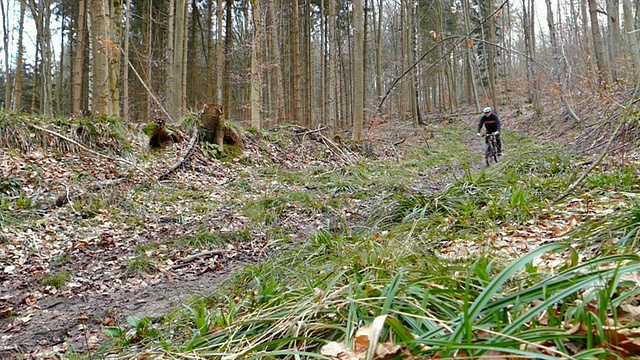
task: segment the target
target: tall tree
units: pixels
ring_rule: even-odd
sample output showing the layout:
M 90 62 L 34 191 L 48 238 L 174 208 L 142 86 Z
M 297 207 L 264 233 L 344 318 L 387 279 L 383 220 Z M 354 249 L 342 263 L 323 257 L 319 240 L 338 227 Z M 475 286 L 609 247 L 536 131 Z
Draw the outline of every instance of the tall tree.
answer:
M 108 0 L 93 0 L 91 3 L 91 29 L 90 34 L 92 39 L 93 55 L 92 71 L 93 77 L 93 111 L 99 114 L 110 115 L 109 92 L 109 60 L 108 56 L 109 52 L 109 33 L 108 33 L 110 18 L 109 20 Z
M 328 30 L 328 48 L 327 75 L 328 81 L 327 98 L 327 124 L 329 128 L 329 133 L 332 137 L 337 131 L 338 124 L 337 117 L 337 58 L 338 54 L 337 45 L 336 23 L 337 19 L 336 12 L 336 0 L 328 0 L 327 4 L 328 8 L 327 24 Z
M 622 38 L 620 30 L 620 18 L 619 20 L 620 5 L 619 0 L 606 0 L 607 14 L 608 35 L 609 41 L 608 40 L 609 56 L 610 60 L 613 65 L 611 69 L 613 77 L 615 78 L 616 67 L 615 64 L 617 61 L 620 54 L 620 44 L 622 44 Z
M 5 61 L 5 84 L 4 107 L 6 109 L 11 109 L 11 72 L 10 68 L 9 45 L 9 32 L 8 30 L 9 26 L 8 22 L 7 9 L 5 9 L 4 2 L 0 0 L 0 10 L 2 17 L 2 22 L 3 42 Z
M 50 23 L 52 11 L 51 6 L 51 0 L 43 0 L 39 1 L 33 0 L 29 0 L 29 6 L 36 24 L 37 44 L 41 55 L 40 72 L 42 80 L 41 87 L 41 92 L 40 111 L 46 115 L 53 115 L 52 59 L 51 42 L 51 34 Z
M 364 99 L 364 71 L 363 64 L 364 58 L 363 45 L 364 41 L 363 10 L 362 0 L 354 0 L 353 5 L 354 46 L 354 52 L 352 68 L 353 70 L 353 86 L 354 90 L 353 105 L 353 127 L 352 136 L 354 140 L 361 140 L 363 135 Z
M 176 114 L 177 111 L 175 102 L 176 92 L 175 84 L 176 82 L 175 77 L 178 76 L 175 72 L 174 61 L 176 60 L 175 51 L 176 41 L 175 28 L 176 30 L 175 21 L 175 16 L 176 2 L 181 0 L 169 0 L 167 20 L 167 33 L 166 44 L 167 52 L 166 57 L 167 61 L 166 70 L 166 95 L 168 106 L 167 112 L 175 119 L 177 119 Z
M 591 24 L 591 31 L 593 40 L 593 44 L 596 58 L 596 63 L 598 70 L 598 77 L 601 87 L 610 83 L 610 71 L 604 48 L 604 42 L 600 30 L 597 17 L 598 16 L 598 12 L 596 0 L 588 0 L 589 11 Z
M 540 111 L 540 106 L 538 86 L 533 60 L 535 55 L 535 23 L 533 22 L 535 15 L 535 8 L 532 0 L 522 0 L 523 15 L 522 19 L 524 34 L 525 45 L 527 52 L 527 59 L 526 74 L 528 82 L 531 86 L 527 87 L 529 100 L 538 114 Z
M 18 30 L 18 36 L 16 60 L 16 69 L 15 82 L 12 106 L 12 110 L 15 112 L 20 111 L 22 107 L 23 79 L 23 58 L 24 48 L 23 44 L 24 30 L 24 20 L 26 9 L 26 0 L 20 0 L 20 8 Z
M 376 94 L 377 100 L 381 99 L 383 94 L 382 75 L 382 38 L 383 18 L 384 6 L 383 0 L 378 0 L 377 8 L 378 14 L 377 21 L 374 22 L 376 28 L 375 33 L 375 74 Z
M 630 55 L 632 59 L 636 72 L 636 83 L 640 85 L 640 51 L 638 45 L 638 40 L 635 34 L 635 25 L 633 19 L 633 13 L 631 5 L 630 0 L 623 0 L 623 10 L 626 36 L 629 46 Z
M 79 10 L 75 26 L 76 38 L 75 54 L 73 67 L 72 82 L 72 112 L 77 114 L 82 110 L 84 69 L 84 64 L 86 45 L 86 31 L 85 20 L 87 0 L 79 0 Z
M 228 119 L 231 111 L 231 87 L 232 67 L 233 37 L 233 21 L 232 12 L 233 0 L 227 0 L 226 5 L 225 30 L 225 40 L 224 73 L 224 95 L 222 100 L 223 102 L 224 111 L 223 118 Z M 219 146 L 223 145 L 223 131 L 216 131 L 216 142 Z
M 222 40 L 223 36 L 223 21 L 224 17 L 223 6 L 223 0 L 217 0 L 217 15 L 216 17 L 217 23 L 216 40 L 217 38 L 216 47 L 217 60 L 216 73 L 216 104 L 223 105 L 224 72 L 223 70 L 225 65 L 223 49 L 224 49 Z M 225 108 L 224 111 L 227 112 L 230 110 Z M 222 116 L 225 117 L 224 113 Z
M 120 51 L 122 47 L 121 43 L 122 35 L 122 0 L 110 0 L 108 4 L 109 18 L 107 33 L 108 37 L 107 44 L 108 75 L 109 96 L 108 101 L 108 115 L 113 116 L 121 116 L 120 112 L 121 64 L 122 55 Z
M 263 39 L 262 38 L 263 31 L 262 20 L 262 9 L 259 0 L 251 0 L 252 8 L 252 17 L 253 23 L 252 32 L 251 67 L 250 98 L 251 126 L 258 129 L 261 128 L 261 71 L 262 66 L 261 62 L 262 46 Z
M 125 28 L 124 39 L 124 49 L 122 72 L 122 82 L 123 106 L 122 117 L 124 121 L 129 121 L 130 116 L 129 107 L 130 106 L 129 102 L 129 61 L 130 63 L 129 54 L 130 31 L 131 13 L 131 0 L 126 0 Z
M 300 25 L 299 4 L 298 0 L 292 0 L 291 11 L 292 9 L 292 18 L 291 35 L 293 79 L 292 97 L 293 101 L 293 120 L 295 123 L 302 124 L 302 94 L 301 90 L 302 72 L 302 66 L 300 56 L 300 39 L 301 35 L 300 30 Z
M 173 98 L 169 100 L 172 101 L 172 108 L 173 112 L 171 114 L 174 120 L 178 120 L 183 112 L 184 97 L 185 95 L 184 91 L 185 79 L 184 73 L 185 37 L 186 33 L 185 29 L 187 16 L 187 0 L 175 0 L 174 32 L 175 36 L 169 40 L 174 42 L 173 47 L 173 59 L 172 63 L 173 69 Z
M 214 47 L 213 24 L 214 15 L 213 10 L 214 4 L 213 0 L 207 0 L 206 31 L 206 42 L 206 54 L 205 58 L 206 68 L 206 80 L 205 85 L 206 87 L 205 94 L 207 102 L 211 102 L 214 97 L 215 80 L 213 74 Z
M 268 41 L 269 45 L 268 48 L 271 52 L 272 75 L 273 79 L 270 83 L 271 94 L 272 92 L 275 96 L 275 114 L 276 122 L 279 123 L 283 122 L 285 118 L 284 91 L 283 70 L 283 64 L 280 47 L 280 42 L 278 37 L 280 33 L 279 29 L 281 23 L 280 18 L 276 16 L 278 9 L 279 0 L 269 0 L 267 11 L 267 30 L 269 34 Z

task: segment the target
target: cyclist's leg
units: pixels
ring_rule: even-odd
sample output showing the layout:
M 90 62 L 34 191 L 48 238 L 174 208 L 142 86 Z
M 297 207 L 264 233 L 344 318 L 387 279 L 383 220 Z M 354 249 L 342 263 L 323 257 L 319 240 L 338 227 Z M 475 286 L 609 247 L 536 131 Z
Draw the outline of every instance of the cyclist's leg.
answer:
M 497 134 L 496 137 L 497 152 L 498 156 L 502 156 L 502 145 L 500 137 L 500 134 Z

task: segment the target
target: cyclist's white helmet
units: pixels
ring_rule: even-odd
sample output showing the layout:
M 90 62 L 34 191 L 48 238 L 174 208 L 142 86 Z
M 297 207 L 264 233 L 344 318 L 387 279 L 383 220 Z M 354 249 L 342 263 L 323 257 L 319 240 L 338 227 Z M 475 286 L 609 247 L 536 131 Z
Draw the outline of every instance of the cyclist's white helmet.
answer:
M 486 107 L 483 109 L 483 113 L 490 113 L 492 111 L 491 107 Z

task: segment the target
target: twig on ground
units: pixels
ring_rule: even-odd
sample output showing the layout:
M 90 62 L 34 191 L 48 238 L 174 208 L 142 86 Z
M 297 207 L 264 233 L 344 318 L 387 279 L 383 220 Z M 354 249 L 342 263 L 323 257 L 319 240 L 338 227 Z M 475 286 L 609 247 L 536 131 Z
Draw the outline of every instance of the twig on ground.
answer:
M 197 143 L 198 137 L 198 129 L 194 128 L 191 140 L 187 149 L 184 153 L 182 157 L 178 159 L 178 161 L 168 169 L 161 173 L 155 178 L 159 181 L 167 177 L 186 162 L 191 155 Z
M 309 130 L 302 133 L 296 133 L 293 135 L 298 136 L 304 136 L 306 135 L 320 132 L 326 129 L 327 128 L 325 125 L 314 130 Z
M 206 257 L 214 255 L 220 255 L 225 253 L 229 251 L 225 250 L 208 250 L 210 251 L 205 251 L 180 259 L 178 264 L 173 265 L 170 269 L 178 269 L 188 265 L 189 263 L 194 261 L 200 258 Z
M 399 145 L 403 143 L 407 140 L 407 139 L 406 135 L 405 137 L 404 137 L 399 141 L 392 144 L 395 146 Z

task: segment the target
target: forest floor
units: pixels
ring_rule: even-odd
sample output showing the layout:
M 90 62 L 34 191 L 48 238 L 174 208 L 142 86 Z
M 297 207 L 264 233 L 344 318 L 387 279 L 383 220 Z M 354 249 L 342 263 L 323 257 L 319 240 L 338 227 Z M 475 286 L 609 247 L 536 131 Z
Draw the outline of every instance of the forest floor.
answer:
M 91 352 L 106 340 L 105 327 L 122 324 L 131 316 L 156 318 L 213 290 L 232 272 L 265 259 L 278 247 L 271 242 L 275 235 L 249 226 L 250 220 L 239 211 L 240 207 L 263 196 L 274 189 L 293 186 L 274 174 L 273 167 L 293 172 L 312 167 L 331 171 L 350 164 L 352 155 L 392 161 L 402 155 L 403 148 L 424 145 L 430 133 L 417 134 L 411 125 L 380 124 L 367 131 L 367 142 L 338 146 L 313 131 L 296 127 L 279 129 L 294 141 L 280 141 L 273 135 L 268 142 L 246 141 L 242 159 L 222 162 L 206 155 L 199 147 L 185 164 L 159 183 L 150 186 L 138 172 L 134 180 L 97 190 L 90 187 L 97 182 L 120 178 L 132 169 L 113 159 L 99 158 L 76 147 L 74 152 L 34 146 L 26 150 L 4 148 L 0 157 L 0 170 L 4 182 L 18 181 L 29 202 L 2 212 L 0 241 L 0 358 L 53 358 L 62 354 Z M 309 213 L 293 206 L 285 206 L 277 223 L 287 239 L 300 241 L 324 224 L 336 221 L 331 212 Z M 188 139 L 161 152 L 140 151 L 150 160 L 146 172 L 153 174 L 160 173 L 185 151 Z M 476 115 L 470 115 L 463 118 L 447 120 L 467 124 L 470 132 L 464 143 L 478 160 L 472 169 L 482 168 L 483 141 L 475 137 Z M 60 194 L 82 191 L 83 195 L 62 206 L 53 205 Z M 365 203 L 359 208 L 345 209 L 346 217 L 367 211 Z M 144 149 L 146 137 L 136 141 Z M 446 180 L 429 186 L 445 186 Z M 318 190 L 300 188 L 301 192 Z M 11 184 L 2 184 L 8 190 Z

